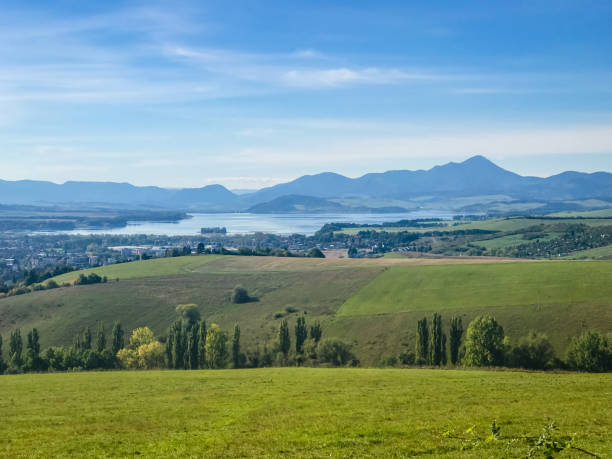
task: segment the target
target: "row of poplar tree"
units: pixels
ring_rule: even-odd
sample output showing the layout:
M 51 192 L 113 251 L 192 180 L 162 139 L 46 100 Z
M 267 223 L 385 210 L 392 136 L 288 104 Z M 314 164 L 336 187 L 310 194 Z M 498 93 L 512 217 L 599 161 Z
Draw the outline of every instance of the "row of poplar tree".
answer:
M 200 316 L 195 304 L 177 306 L 180 317 L 169 329 L 167 335 L 158 340 L 148 326 L 135 329 L 127 339 L 121 323 L 115 323 L 109 338 L 102 323 L 93 334 L 89 327 L 74 337 L 73 344 L 67 347 L 50 347 L 41 353 L 37 328 L 28 333 L 25 351 L 20 329 L 11 332 L 8 350 L 8 362 L 3 361 L 2 340 L 0 335 L 0 373 L 40 372 L 50 370 L 56 371 L 125 368 L 131 369 L 144 368 L 198 369 L 211 368 L 237 368 L 302 363 L 308 359 L 315 359 L 319 344 L 323 345 L 321 354 L 332 364 L 345 365 L 353 355 L 333 340 L 321 344 L 322 330 L 319 321 L 308 327 L 304 315 L 298 318 L 294 328 L 295 344 L 293 349 L 289 326 L 286 320 L 281 321 L 275 341 L 245 354 L 241 349 L 239 324 L 235 325 L 231 338 L 215 324 L 208 326 Z M 305 349 L 306 342 L 310 343 L 309 349 Z
M 59 371 L 75 369 L 108 369 L 117 367 L 116 353 L 124 346 L 124 332 L 120 323 L 115 323 L 113 327 L 110 342 L 107 347 L 107 338 L 104 328 L 101 324 L 94 336 L 89 328 L 76 335 L 71 346 L 65 347 L 50 347 L 41 353 L 39 331 L 35 328 L 27 334 L 27 340 L 24 350 L 24 342 L 19 329 L 13 331 L 10 336 L 8 350 L 8 360 L 4 362 L 2 348 L 4 344 L 0 335 L 0 373 L 40 372 L 51 369 Z
M 415 357 L 415 363 L 422 365 L 431 365 L 438 366 L 447 364 L 447 337 L 442 328 L 442 316 L 435 312 L 429 324 L 426 317 L 418 321 L 417 326 Z M 452 317 L 450 325 L 449 338 L 450 362 L 454 365 L 459 364 L 459 353 L 463 331 L 462 321 L 460 317 Z
M 557 369 L 598 372 L 612 371 L 612 333 L 606 335 L 594 330 L 586 330 L 571 339 L 564 359 L 556 357 L 552 343 L 545 334 L 531 331 L 514 342 L 504 335 L 504 328 L 491 316 L 485 315 L 474 318 L 468 325 L 465 341 L 462 343 L 463 325 L 460 317 L 452 317 L 449 329 L 448 347 L 451 365 L 480 366 L 501 366 L 536 370 Z M 429 323 L 426 317 L 417 322 L 415 354 L 404 353 L 399 359 L 404 364 L 412 364 L 438 366 L 447 365 L 447 339 L 442 328 L 442 316 L 435 312 Z

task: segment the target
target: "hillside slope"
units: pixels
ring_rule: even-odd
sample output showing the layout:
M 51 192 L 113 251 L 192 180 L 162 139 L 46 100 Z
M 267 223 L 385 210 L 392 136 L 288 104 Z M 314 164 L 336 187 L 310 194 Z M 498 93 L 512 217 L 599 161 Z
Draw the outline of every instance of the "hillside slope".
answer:
M 399 353 L 406 345 L 412 351 L 417 320 L 434 312 L 442 312 L 445 327 L 453 315 L 462 316 L 465 325 L 477 315 L 486 313 L 495 315 L 511 338 L 516 339 L 532 329 L 547 333 L 559 353 L 563 352 L 571 337 L 585 329 L 612 331 L 612 282 L 612 262 L 546 262 L 474 263 L 479 260 L 443 259 L 436 260 L 412 259 L 340 260 L 261 257 L 215 257 L 204 256 L 154 260 L 106 267 L 92 270 L 111 278 L 110 283 L 57 289 L 0 299 L 0 333 L 6 338 L 11 330 L 18 327 L 25 331 L 34 327 L 39 328 L 43 347 L 52 344 L 70 344 L 74 335 L 87 326 L 95 328 L 100 320 L 108 329 L 118 319 L 128 330 L 148 324 L 157 334 L 163 334 L 176 317 L 175 306 L 182 303 L 196 303 L 206 321 L 218 323 L 227 330 L 240 322 L 245 347 L 274 339 L 281 316 L 289 319 L 291 329 L 299 314 L 306 313 L 307 321 L 321 320 L 325 336 L 341 338 L 354 344 L 357 355 L 365 365 L 375 365 L 386 355 Z M 237 285 L 243 285 L 258 301 L 237 305 L 230 302 L 231 291 Z M 61 280 L 72 280 L 79 273 L 68 273 Z

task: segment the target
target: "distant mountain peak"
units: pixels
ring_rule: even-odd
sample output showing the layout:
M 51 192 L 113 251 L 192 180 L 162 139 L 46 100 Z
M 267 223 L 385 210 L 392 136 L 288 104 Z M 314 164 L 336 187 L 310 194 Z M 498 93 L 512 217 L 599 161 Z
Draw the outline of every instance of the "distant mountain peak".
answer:
M 475 155 L 463 161 L 462 164 L 483 164 L 492 165 L 496 167 L 499 167 L 489 159 L 482 155 Z

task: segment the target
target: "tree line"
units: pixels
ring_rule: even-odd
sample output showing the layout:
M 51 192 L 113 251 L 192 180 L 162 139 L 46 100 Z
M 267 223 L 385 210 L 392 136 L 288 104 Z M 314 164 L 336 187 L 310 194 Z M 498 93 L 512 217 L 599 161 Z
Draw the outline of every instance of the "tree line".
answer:
M 595 331 L 586 331 L 572 339 L 566 353 L 565 359 L 558 358 L 551 343 L 545 334 L 531 331 L 513 343 L 504 333 L 503 327 L 491 316 L 487 315 L 477 317 L 469 323 L 463 340 L 464 330 L 461 317 L 452 317 L 449 326 L 447 347 L 447 336 L 443 331 L 442 316 L 435 312 L 429 322 L 426 317 L 417 321 L 417 326 L 414 352 L 406 350 L 397 356 L 391 356 L 383 359 L 382 364 L 387 366 L 402 365 L 446 366 L 449 362 L 452 366 L 485 367 L 505 366 L 505 367 L 537 370 L 560 369 L 593 372 L 612 371 L 612 334 L 605 335 Z
M 127 338 L 121 323 L 115 322 L 109 336 L 103 325 L 99 324 L 95 333 L 88 327 L 75 336 L 71 346 L 52 346 L 41 352 L 39 331 L 35 328 L 28 333 L 25 350 L 20 329 L 15 329 L 10 336 L 7 361 L 3 360 L 2 339 L 0 335 L 0 373 L 9 373 L 111 369 L 186 369 L 248 368 L 274 366 L 326 364 L 332 366 L 359 365 L 349 345 L 338 339 L 322 339 L 323 331 L 320 322 L 316 321 L 309 326 L 304 315 L 298 318 L 292 336 L 287 320 L 281 321 L 274 341 L 243 350 L 241 343 L 241 330 L 239 324 L 235 325 L 231 336 L 213 322 L 209 327 L 201 317 L 195 304 L 177 305 L 178 318 L 169 328 L 166 335 L 158 338 L 148 326 L 135 328 Z
M 149 327 L 139 327 L 132 331 L 128 340 L 123 326 L 116 321 L 108 335 L 103 325 L 99 324 L 94 334 L 89 327 L 76 335 L 71 346 L 53 346 L 41 352 L 39 331 L 34 327 L 26 336 L 25 344 L 19 328 L 11 332 L 8 344 L 8 360 L 4 360 L 2 336 L 0 336 L 0 373 L 8 373 L 110 369 L 186 369 L 250 368 L 276 366 L 358 366 L 359 362 L 348 343 L 334 338 L 324 338 L 320 322 L 316 321 L 308 325 L 305 315 L 299 316 L 292 330 L 286 319 L 281 320 L 274 340 L 250 347 L 243 353 L 240 325 L 236 324 L 231 335 L 212 322 L 209 327 L 202 318 L 195 304 L 177 305 L 178 318 L 169 328 L 166 334 L 158 338 Z M 382 360 L 384 366 L 405 365 L 494 367 L 502 366 L 537 370 L 553 368 L 594 372 L 612 371 L 612 334 L 604 335 L 595 331 L 587 331 L 571 340 L 564 360 L 556 357 L 551 343 L 543 333 L 531 332 L 513 344 L 504 334 L 503 328 L 491 315 L 479 316 L 470 322 L 465 333 L 461 317 L 451 317 L 447 335 L 444 331 L 442 316 L 435 312 L 429 321 L 426 317 L 417 322 L 417 327 L 414 351 L 409 350 Z

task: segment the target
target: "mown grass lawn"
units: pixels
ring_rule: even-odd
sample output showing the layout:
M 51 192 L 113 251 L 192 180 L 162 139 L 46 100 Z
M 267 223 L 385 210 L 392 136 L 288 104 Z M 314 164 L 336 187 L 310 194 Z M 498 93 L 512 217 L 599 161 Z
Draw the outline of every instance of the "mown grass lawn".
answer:
M 462 441 L 442 438 L 442 432 L 451 428 L 461 433 L 474 424 L 479 435 L 487 435 L 491 422 L 495 419 L 505 435 L 537 435 L 550 420 L 556 421 L 561 434 L 576 434 L 575 444 L 605 457 L 612 454 L 610 403 L 612 396 L 612 374 L 556 374 L 484 371 L 432 370 L 326 369 L 285 368 L 277 369 L 204 371 L 159 371 L 22 375 L 0 377 L 2 432 L 0 436 L 0 455 L 7 457 L 181 456 L 208 457 L 501 457 L 506 447 L 505 442 L 493 442 L 468 450 Z M 524 457 L 528 448 L 520 442 L 508 457 Z M 575 452 L 561 457 L 578 457 Z

